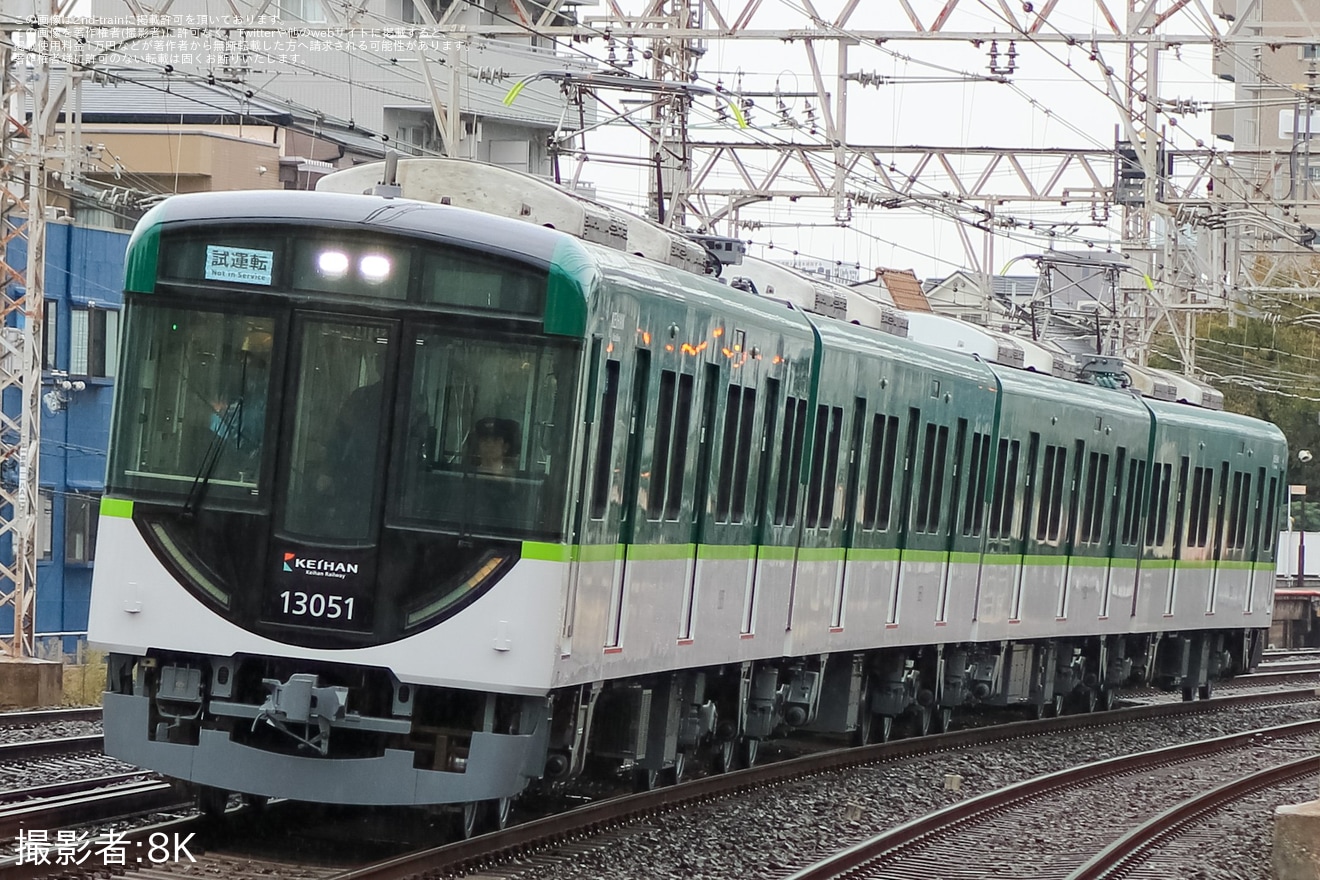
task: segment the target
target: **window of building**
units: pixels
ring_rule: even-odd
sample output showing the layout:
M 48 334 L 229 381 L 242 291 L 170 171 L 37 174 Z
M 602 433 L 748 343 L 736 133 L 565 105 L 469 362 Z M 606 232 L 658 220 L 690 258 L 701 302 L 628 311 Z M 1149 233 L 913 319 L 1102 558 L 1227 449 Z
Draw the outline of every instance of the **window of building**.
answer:
M 58 311 L 59 302 L 47 299 L 43 304 L 42 353 L 42 370 L 52 370 L 57 369 Z
M 51 490 L 39 490 L 39 514 L 37 524 L 37 553 L 38 559 L 45 561 L 51 560 L 53 555 L 53 496 Z
M 310 23 L 319 23 L 327 20 L 321 0 L 279 0 L 279 13 L 282 20 Z
M 66 500 L 65 527 L 65 563 L 90 563 L 94 561 L 94 555 L 100 499 L 99 495 L 81 494 L 70 494 Z
M 71 316 L 71 343 L 69 372 L 73 375 L 114 378 L 116 372 L 119 336 L 119 313 L 113 310 L 97 309 L 74 309 Z

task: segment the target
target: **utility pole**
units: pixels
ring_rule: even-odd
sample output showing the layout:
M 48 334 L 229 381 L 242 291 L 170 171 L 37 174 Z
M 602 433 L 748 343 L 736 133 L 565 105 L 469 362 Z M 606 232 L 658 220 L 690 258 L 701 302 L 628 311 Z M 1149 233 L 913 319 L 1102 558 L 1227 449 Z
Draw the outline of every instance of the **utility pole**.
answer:
M 13 630 L 10 638 L 0 638 L 0 648 L 10 660 L 34 657 L 37 539 L 37 527 L 40 515 L 39 474 L 42 327 L 44 292 L 47 134 L 53 129 L 56 109 L 50 100 L 50 70 L 44 59 L 36 67 L 29 62 L 42 56 L 16 44 L 15 35 L 30 30 L 32 23 L 0 19 L 0 71 L 4 114 L 0 114 L 0 377 L 0 395 L 11 389 L 18 391 L 18 412 L 0 411 L 0 536 L 9 536 L 12 555 L 0 559 L 0 609 L 8 606 L 13 612 Z M 26 265 L 21 272 L 11 262 L 9 243 L 21 238 L 27 241 Z M 33 111 L 31 122 L 24 121 L 25 96 L 30 96 Z M 62 15 L 58 0 L 51 0 L 50 15 Z

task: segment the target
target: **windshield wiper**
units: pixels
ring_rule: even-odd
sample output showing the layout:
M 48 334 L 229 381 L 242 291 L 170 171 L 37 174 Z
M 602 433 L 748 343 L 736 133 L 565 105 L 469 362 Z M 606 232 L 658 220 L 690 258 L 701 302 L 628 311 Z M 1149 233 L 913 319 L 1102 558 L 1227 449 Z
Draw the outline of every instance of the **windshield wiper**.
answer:
M 229 406 L 221 420 L 213 432 L 213 436 L 200 465 L 194 477 L 187 496 L 181 509 L 182 516 L 186 518 L 192 517 L 201 503 L 220 459 L 223 455 L 226 443 L 236 423 L 241 424 L 241 415 L 244 400 L 240 397 Z

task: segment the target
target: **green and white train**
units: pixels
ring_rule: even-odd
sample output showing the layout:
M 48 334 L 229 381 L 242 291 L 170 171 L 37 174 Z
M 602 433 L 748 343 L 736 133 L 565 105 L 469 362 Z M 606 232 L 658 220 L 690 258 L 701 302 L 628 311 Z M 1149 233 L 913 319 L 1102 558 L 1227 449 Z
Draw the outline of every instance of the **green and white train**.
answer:
M 561 780 L 598 766 L 632 769 L 642 785 L 678 777 L 696 755 L 727 768 L 756 761 L 758 743 L 794 728 L 851 733 L 859 742 L 889 736 L 896 720 L 921 732 L 945 727 L 960 707 L 1021 705 L 1033 713 L 1108 706 L 1122 686 L 1149 682 L 1205 698 L 1216 680 L 1253 667 L 1271 622 L 1274 545 L 1288 453 L 1279 429 L 1257 420 L 985 362 L 726 286 L 714 278 L 540 225 L 452 205 L 337 192 L 177 195 L 146 215 L 129 244 L 122 354 L 91 609 L 90 638 L 110 653 L 104 717 L 106 753 L 199 785 L 213 806 L 228 791 L 336 803 L 465 805 L 466 831 L 503 822 L 510 800 L 535 780 Z M 626 237 L 618 224 L 589 222 L 603 236 Z

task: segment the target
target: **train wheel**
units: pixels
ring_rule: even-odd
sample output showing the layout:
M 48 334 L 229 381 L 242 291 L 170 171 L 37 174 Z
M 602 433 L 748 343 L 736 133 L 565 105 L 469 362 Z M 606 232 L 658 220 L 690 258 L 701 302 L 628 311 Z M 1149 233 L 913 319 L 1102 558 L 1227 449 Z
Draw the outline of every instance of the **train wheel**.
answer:
M 1190 686 L 1186 686 L 1182 688 L 1182 701 L 1186 702 L 1190 702 L 1194 700 L 1196 693 L 1196 689 Z
M 918 706 L 914 711 L 911 729 L 914 736 L 926 736 L 931 732 L 933 724 L 933 720 L 936 710 L 932 708 Z
M 874 715 L 869 711 L 869 707 L 863 706 L 858 716 L 857 725 L 852 732 L 852 745 L 857 746 L 864 746 L 871 743 L 874 730 Z
M 508 826 L 508 822 L 511 812 L 512 798 L 504 797 L 492 802 L 492 811 L 494 822 L 494 828 L 491 830 L 503 830 Z
M 674 762 L 672 766 L 664 770 L 662 774 L 662 784 L 667 785 L 677 785 L 681 780 L 686 767 L 686 752 L 678 751 L 675 755 Z
M 1102 711 L 1110 711 L 1114 708 L 1116 697 L 1113 688 L 1106 687 L 1101 690 L 1100 697 L 1100 703 Z
M 950 731 L 952 726 L 952 719 L 953 711 L 951 707 L 941 707 L 934 718 L 936 733 L 945 733 Z
M 876 731 L 876 741 L 883 743 L 891 741 L 893 737 L 894 717 L 891 715 L 882 715 L 880 718 L 880 725 L 878 731 Z
M 755 737 L 742 737 L 739 742 L 738 756 L 741 766 L 747 768 L 755 766 L 759 752 L 760 739 Z
M 465 840 L 490 832 L 501 830 L 507 826 L 512 804 L 512 798 L 501 798 L 489 800 L 468 802 L 463 805 L 460 826 L 460 831 Z
M 715 773 L 725 773 L 737 769 L 737 742 L 733 738 L 720 741 L 715 744 L 713 765 Z
M 1099 696 L 1096 688 L 1087 687 L 1083 696 L 1083 708 L 1086 713 L 1094 713 L 1097 709 Z
M 1211 698 L 1213 691 L 1213 684 L 1208 678 L 1206 684 L 1200 686 L 1198 690 L 1198 695 L 1201 700 L 1207 700 Z
M 471 839 L 483 833 L 486 822 L 485 816 L 489 809 L 489 801 L 474 801 L 465 803 L 462 808 L 460 828 L 463 839 Z
M 636 766 L 633 770 L 632 781 L 634 792 L 643 792 L 655 790 L 659 785 L 659 771 Z
M 1054 717 L 1058 717 L 1064 715 L 1064 709 L 1065 701 L 1062 694 L 1055 694 L 1052 700 L 1050 714 Z

